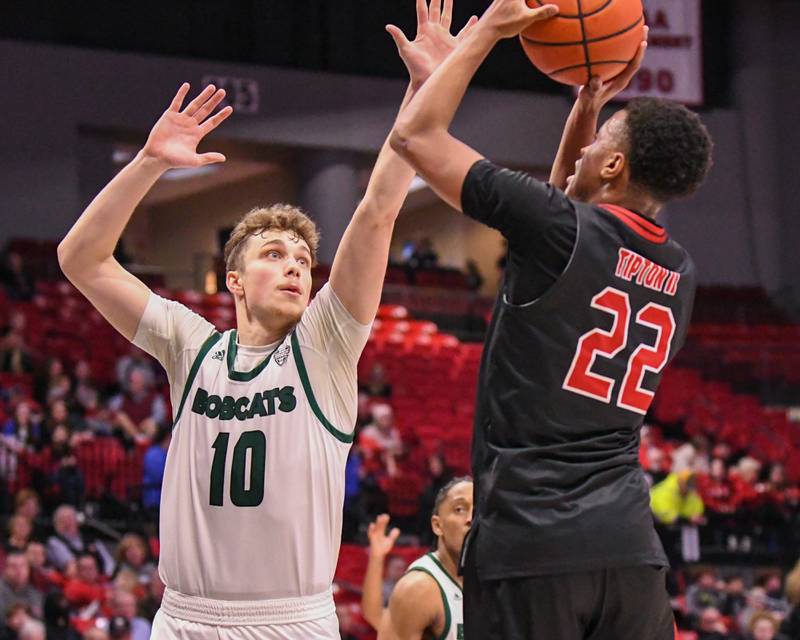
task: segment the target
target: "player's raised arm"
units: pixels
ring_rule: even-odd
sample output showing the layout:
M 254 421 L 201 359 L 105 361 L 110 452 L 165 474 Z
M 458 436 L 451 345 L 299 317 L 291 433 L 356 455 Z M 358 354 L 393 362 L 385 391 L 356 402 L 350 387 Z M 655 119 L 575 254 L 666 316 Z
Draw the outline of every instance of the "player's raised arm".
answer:
M 552 167 L 549 182 L 554 186 L 563 190 L 567 185 L 567 178 L 575 172 L 575 164 L 580 158 L 582 149 L 592 143 L 596 134 L 599 116 L 603 107 L 619 93 L 626 88 L 638 70 L 644 58 L 647 44 L 648 27 L 644 27 L 644 39 L 634 57 L 620 74 L 605 83 L 598 77 L 593 77 L 589 83 L 581 88 L 566 123 L 555 160 Z
M 384 612 L 382 591 L 385 559 L 392 549 L 400 533 L 399 529 L 394 528 L 386 534 L 390 516 L 386 514 L 381 514 L 368 526 L 368 536 L 370 545 L 368 563 L 362 587 L 362 613 L 366 621 L 375 629 L 379 629 Z
M 471 166 L 483 156 L 449 134 L 448 130 L 459 105 L 473 76 L 491 50 L 500 39 L 517 35 L 533 22 L 554 16 L 559 9 L 554 5 L 546 5 L 533 9 L 528 7 L 525 0 L 495 0 L 453 53 L 443 62 L 400 114 L 390 137 L 392 148 L 410 164 L 447 203 L 460 210 L 461 189 L 466 175 Z
M 342 238 L 333 263 L 330 281 L 332 288 L 354 318 L 362 323 L 371 322 L 377 310 L 380 299 L 394 223 L 407 194 L 414 172 L 391 148 L 387 139 L 380 152 L 372 173 L 366 192 Z M 410 42 L 395 25 L 388 25 L 387 29 L 396 42 L 400 55 L 409 70 L 410 82 L 401 110 L 432 73 L 455 48 L 460 39 L 468 32 L 474 21 L 470 21 L 458 36 L 451 36 L 452 0 L 432 0 L 429 7 L 426 0 L 417 0 L 417 36 Z
M 198 154 L 196 150 L 200 141 L 233 112 L 229 106 L 211 115 L 225 96 L 225 92 L 209 85 L 182 110 L 182 104 L 189 90 L 189 84 L 184 82 L 167 109 L 154 126 L 143 149 L 94 199 L 58 246 L 59 263 L 65 275 L 115 328 L 129 340 L 133 338 L 148 301 L 149 290 L 140 280 L 122 268 L 113 256 L 114 249 L 135 208 L 160 176 L 170 168 L 193 167 L 224 161 L 225 157 L 219 153 Z

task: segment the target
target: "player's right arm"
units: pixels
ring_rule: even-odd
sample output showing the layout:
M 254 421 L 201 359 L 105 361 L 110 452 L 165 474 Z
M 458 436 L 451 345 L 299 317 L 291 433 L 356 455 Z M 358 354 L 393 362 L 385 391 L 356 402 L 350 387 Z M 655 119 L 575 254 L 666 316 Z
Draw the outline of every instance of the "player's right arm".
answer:
M 425 631 L 436 627 L 444 613 L 441 593 L 434 579 L 428 574 L 421 571 L 410 571 L 397 583 L 390 599 L 388 608 L 383 616 L 378 634 L 378 640 L 422 640 Z
M 184 83 L 165 112 L 154 126 L 143 149 L 93 200 L 58 247 L 59 263 L 65 275 L 112 325 L 129 340 L 133 339 L 148 302 L 150 291 L 140 280 L 125 270 L 113 257 L 113 251 L 136 206 L 162 174 L 170 168 L 193 167 L 224 161 L 224 155 L 217 153 L 198 154 L 196 150 L 200 141 L 233 112 L 230 106 L 210 116 L 226 94 L 211 84 L 181 111 L 181 106 L 189 90 L 189 83 Z
M 580 157 L 582 149 L 592 143 L 596 133 L 600 113 L 603 107 L 620 92 L 626 88 L 638 70 L 643 60 L 647 45 L 648 28 L 645 26 L 644 39 L 634 57 L 620 74 L 605 83 L 598 77 L 593 77 L 589 83 L 581 88 L 566 123 L 557 153 L 551 171 L 549 182 L 554 186 L 563 190 L 567 185 L 567 178 L 574 173 L 576 163 Z

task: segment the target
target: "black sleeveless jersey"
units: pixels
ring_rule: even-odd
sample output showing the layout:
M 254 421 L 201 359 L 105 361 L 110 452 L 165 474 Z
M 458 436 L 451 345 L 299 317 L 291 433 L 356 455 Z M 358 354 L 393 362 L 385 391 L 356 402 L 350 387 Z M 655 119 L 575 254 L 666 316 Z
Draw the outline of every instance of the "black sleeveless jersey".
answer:
M 641 216 L 618 206 L 574 203 L 578 233 L 567 266 L 551 287 L 532 303 L 515 305 L 500 293 L 484 351 L 479 380 L 472 455 L 476 486 L 476 512 L 469 544 L 474 544 L 478 573 L 484 579 L 558 573 L 642 564 L 667 565 L 667 560 L 653 526 L 648 487 L 638 461 L 639 430 L 665 366 L 682 346 L 689 324 L 695 289 L 694 265 L 686 251 L 667 236 L 664 229 Z

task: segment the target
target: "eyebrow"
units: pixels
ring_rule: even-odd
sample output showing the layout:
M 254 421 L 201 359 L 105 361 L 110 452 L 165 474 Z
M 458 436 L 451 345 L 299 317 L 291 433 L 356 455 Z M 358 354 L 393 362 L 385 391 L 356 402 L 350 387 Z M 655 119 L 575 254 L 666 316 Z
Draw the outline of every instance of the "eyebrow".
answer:
M 286 244 L 282 239 L 276 238 L 264 242 L 259 249 L 262 249 L 271 245 L 275 244 L 279 245 L 285 249 L 288 248 Z M 298 248 L 302 251 L 308 254 L 309 257 L 311 257 L 311 253 L 307 246 L 303 243 L 298 242 Z

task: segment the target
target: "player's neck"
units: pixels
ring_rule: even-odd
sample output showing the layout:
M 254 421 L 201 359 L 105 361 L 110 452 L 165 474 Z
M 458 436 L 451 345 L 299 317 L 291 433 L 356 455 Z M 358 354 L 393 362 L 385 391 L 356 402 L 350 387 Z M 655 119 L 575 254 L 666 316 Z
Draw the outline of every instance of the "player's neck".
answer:
M 592 202 L 596 204 L 614 204 L 635 212 L 654 221 L 662 208 L 662 204 L 647 194 L 631 188 L 619 189 L 611 185 L 607 185 L 597 196 L 592 198 Z
M 449 554 L 440 540 L 436 550 L 434 554 L 451 578 L 460 585 L 463 585 L 463 580 L 458 573 L 458 558 L 454 558 Z
M 288 334 L 292 327 L 283 323 L 277 324 L 267 324 L 256 321 L 252 315 L 246 314 L 241 314 L 237 312 L 237 341 L 239 345 L 246 346 L 266 346 L 280 341 Z

